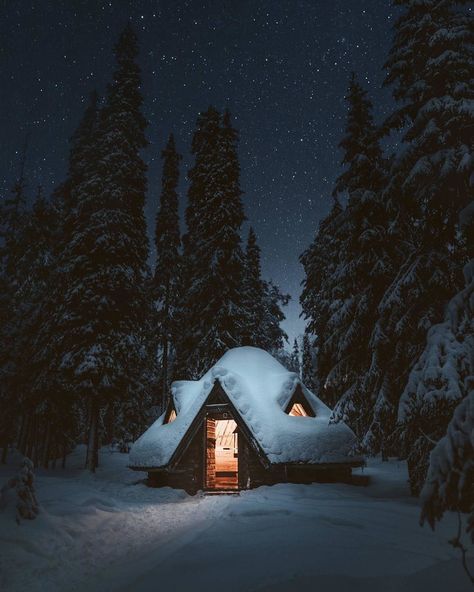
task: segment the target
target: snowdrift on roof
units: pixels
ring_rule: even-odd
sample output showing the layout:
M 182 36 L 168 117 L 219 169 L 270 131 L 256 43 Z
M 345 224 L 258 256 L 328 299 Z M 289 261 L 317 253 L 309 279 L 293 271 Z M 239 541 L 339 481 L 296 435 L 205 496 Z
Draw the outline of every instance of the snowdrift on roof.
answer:
M 172 395 L 178 417 L 171 423 L 164 424 L 165 413 L 135 442 L 130 453 L 130 465 L 134 468 L 159 468 L 168 465 L 178 446 L 206 401 L 217 379 L 220 383 L 228 397 L 247 426 L 270 463 L 342 463 L 357 460 L 350 456 L 357 438 L 347 425 L 342 422 L 329 424 L 331 411 L 324 403 L 304 386 L 297 375 L 287 370 L 267 352 L 253 347 L 241 347 L 230 350 L 198 381 L 179 381 L 172 384 Z M 303 392 L 316 417 L 293 417 L 284 412 L 298 384 Z

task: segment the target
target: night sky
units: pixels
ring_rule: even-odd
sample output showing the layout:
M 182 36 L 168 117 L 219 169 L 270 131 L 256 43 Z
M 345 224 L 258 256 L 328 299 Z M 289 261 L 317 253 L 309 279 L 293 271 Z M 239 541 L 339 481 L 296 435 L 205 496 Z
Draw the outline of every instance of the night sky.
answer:
M 158 201 L 161 166 L 159 155 L 170 132 L 174 131 L 179 149 L 184 155 L 181 192 L 184 207 L 186 187 L 185 172 L 190 164 L 189 150 L 197 113 L 212 104 L 219 109 L 230 108 L 240 135 L 241 180 L 247 217 L 259 236 L 264 274 L 292 296 L 284 326 L 291 338 L 303 331 L 298 300 L 303 272 L 297 258 L 312 240 L 318 222 L 330 209 L 332 184 L 339 172 L 339 147 L 346 111 L 344 96 L 351 70 L 355 70 L 372 95 L 377 119 L 383 118 L 393 106 L 389 90 L 380 88 L 384 75 L 382 67 L 389 48 L 395 14 L 389 0 L 223 0 L 208 1 L 152 0 L 62 0 L 0 0 L 0 151 L 0 192 L 8 191 L 17 175 L 19 155 L 27 131 L 32 133 L 26 167 L 28 189 L 32 196 L 40 183 L 47 192 L 64 178 L 67 164 L 68 140 L 81 116 L 89 93 L 94 87 L 103 94 L 113 67 L 113 45 L 127 20 L 132 20 L 140 37 L 144 98 L 150 144 L 144 156 L 150 167 L 147 213 L 151 228 Z

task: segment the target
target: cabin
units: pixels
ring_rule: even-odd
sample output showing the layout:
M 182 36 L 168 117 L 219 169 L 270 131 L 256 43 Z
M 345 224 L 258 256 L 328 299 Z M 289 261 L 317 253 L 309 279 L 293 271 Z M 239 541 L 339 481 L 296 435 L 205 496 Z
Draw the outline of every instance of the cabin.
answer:
M 267 352 L 253 347 L 240 347 L 228 351 L 200 380 L 173 382 L 171 389 L 171 400 L 167 409 L 134 444 L 130 452 L 130 469 L 148 472 L 148 483 L 152 486 L 168 486 L 184 489 L 190 493 L 200 491 L 234 491 L 283 482 L 346 481 L 350 479 L 352 468 L 363 464 L 363 458 L 353 455 L 357 437 L 344 422 L 330 423 L 331 410 L 316 396 L 306 388 L 297 375 L 287 370 Z

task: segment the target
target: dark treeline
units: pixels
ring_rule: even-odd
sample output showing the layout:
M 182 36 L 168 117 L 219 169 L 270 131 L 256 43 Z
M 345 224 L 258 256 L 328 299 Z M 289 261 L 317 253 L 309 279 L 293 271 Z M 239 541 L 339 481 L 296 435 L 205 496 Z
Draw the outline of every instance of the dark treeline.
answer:
M 300 258 L 306 272 L 301 302 L 308 323 L 307 338 L 313 348 L 313 383 L 319 386 L 319 396 L 334 408 L 333 421 L 345 420 L 359 436 L 363 451 L 407 458 L 412 491 L 417 494 L 425 483 L 431 451 L 450 426 L 447 437 L 452 439 L 453 453 L 443 444 L 432 457 L 433 471 L 445 478 L 450 467 L 452 480 L 451 502 L 466 494 L 474 500 L 472 462 L 469 471 L 461 465 L 474 455 L 469 441 L 474 427 L 474 415 L 464 398 L 474 396 L 473 202 L 474 198 L 474 89 L 473 20 L 463 1 L 395 0 L 402 11 L 397 22 L 392 47 L 385 65 L 387 85 L 392 86 L 395 103 L 393 113 L 378 127 L 372 117 L 372 102 L 354 75 L 347 94 L 348 112 L 345 134 L 341 142 L 343 171 L 335 183 L 333 208 L 320 224 L 314 241 Z M 384 154 L 380 141 L 394 130 L 401 139 L 393 154 Z M 439 458 L 441 448 L 446 455 L 444 464 Z
M 98 448 L 103 443 L 116 442 L 124 449 L 139 436 L 150 420 L 150 410 L 160 411 L 165 406 L 171 380 L 199 378 L 228 348 L 251 344 L 274 352 L 282 348 L 286 337 L 279 324 L 284 317 L 281 308 L 289 299 L 274 285 L 261 278 L 260 253 L 255 234 L 251 228 L 246 249 L 241 242 L 242 225 L 245 221 L 237 149 L 238 136 L 228 112 L 221 114 L 211 107 L 199 116 L 192 143 L 194 165 L 190 171 L 185 235 L 181 238 L 177 191 L 181 159 L 171 134 L 162 153 L 163 167 L 161 192 L 155 228 L 156 266 L 151 271 L 144 208 L 148 181 L 142 151 L 147 147 L 135 32 L 127 25 L 115 48 L 116 66 L 104 99 L 93 93 L 83 117 L 71 140 L 68 176 L 48 200 L 39 190 L 32 209 L 27 208 L 24 166 L 11 193 L 2 200 L 0 395 L 0 448 L 5 463 L 9 446 L 14 446 L 44 468 L 64 461 L 66 454 L 79 442 L 87 443 L 87 467 L 92 471 L 98 466 Z

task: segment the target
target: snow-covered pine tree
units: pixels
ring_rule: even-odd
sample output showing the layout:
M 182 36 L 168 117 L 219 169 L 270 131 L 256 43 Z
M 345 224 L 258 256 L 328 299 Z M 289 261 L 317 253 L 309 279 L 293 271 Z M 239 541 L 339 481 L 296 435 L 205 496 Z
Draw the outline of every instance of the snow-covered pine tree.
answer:
M 335 408 L 333 420 L 346 420 L 361 438 L 365 435 L 371 424 L 372 400 L 366 396 L 363 380 L 371 359 L 369 346 L 379 301 L 390 278 L 390 259 L 386 246 L 387 213 L 380 195 L 384 182 L 384 162 L 378 139 L 378 131 L 373 123 L 372 106 L 365 92 L 353 74 L 347 97 L 349 106 L 346 133 L 340 144 L 343 154 L 344 171 L 337 180 L 333 194 L 335 201 L 330 214 L 320 225 L 315 241 L 301 258 L 306 274 L 301 301 L 304 314 L 309 320 L 308 330 L 316 337 L 318 347 L 317 366 L 318 372 L 317 381 L 321 386 L 320 394 L 326 402 Z M 347 197 L 347 206 L 343 210 L 338 199 L 341 194 Z
M 16 297 L 16 304 L 19 329 L 15 339 L 17 350 L 17 373 L 16 382 L 18 390 L 18 400 L 21 405 L 19 416 L 22 421 L 19 441 L 23 438 L 27 422 L 35 423 L 36 428 L 30 431 L 28 444 L 31 450 L 31 456 L 37 466 L 41 463 L 47 465 L 49 451 L 50 427 L 48 412 L 51 393 L 41 391 L 37 382 L 37 368 L 35 362 L 37 355 L 37 337 L 43 325 L 43 308 L 49 293 L 53 262 L 54 241 L 58 223 L 57 212 L 51 203 L 43 195 L 40 186 L 23 235 L 22 256 L 18 263 L 18 270 L 21 281 Z
M 281 293 L 278 287 L 270 281 L 263 280 L 261 276 L 260 250 L 254 230 L 250 227 L 245 254 L 245 262 L 243 288 L 243 306 L 245 313 L 244 332 L 242 344 L 255 346 L 270 352 L 274 352 L 282 349 L 287 338 L 286 334 L 280 326 L 285 317 L 282 308 L 289 302 L 289 296 Z
M 373 400 L 367 396 L 366 373 L 371 361 L 370 341 L 379 302 L 390 280 L 391 274 L 391 262 L 390 243 L 387 239 L 388 219 L 385 205 L 381 195 L 385 180 L 385 164 L 379 142 L 379 133 L 373 121 L 371 101 L 353 73 L 347 97 L 349 108 L 345 135 L 340 144 L 343 154 L 342 163 L 346 168 L 336 181 L 334 196 L 347 195 L 347 202 L 342 229 L 344 235 L 336 271 L 336 278 L 338 298 L 334 300 L 326 329 L 328 333 L 326 347 L 332 354 L 333 365 L 325 379 L 339 398 L 333 417 L 336 421 L 342 419 L 349 423 L 360 437 L 365 437 L 365 447 L 373 451 L 378 450 L 390 429 L 389 415 L 395 416 L 395 406 L 387 404 L 383 423 L 374 423 L 372 414 Z
M 401 410 L 409 414 L 411 408 L 426 407 L 426 412 L 421 416 L 434 415 L 435 425 L 425 425 L 426 434 L 414 434 L 415 447 L 426 447 L 426 440 L 431 451 L 426 479 L 421 494 L 423 506 L 422 521 L 427 520 L 432 528 L 447 510 L 469 512 L 467 530 L 473 544 L 474 541 L 474 354 L 474 257 L 464 266 L 465 288 L 450 301 L 446 310 L 444 323 L 432 327 L 429 331 L 425 350 L 411 374 L 409 384 L 402 398 Z M 439 405 L 444 402 L 444 408 L 457 405 L 447 427 L 446 433 L 433 448 L 430 435 L 435 435 L 442 426 L 439 418 L 446 419 L 446 414 L 439 414 Z M 474 584 L 474 574 L 469 571 L 466 561 L 466 547 L 462 541 L 461 520 L 460 515 L 457 535 L 449 542 L 461 551 L 464 568 Z M 426 471 L 423 463 L 416 472 L 412 471 L 412 484 L 419 486 L 414 477 L 424 478 Z M 471 206 L 470 230 L 465 234 L 474 239 L 474 202 Z M 418 455 L 424 460 L 425 454 Z
M 446 308 L 443 322 L 432 326 L 428 332 L 425 348 L 410 374 L 408 383 L 400 399 L 399 420 L 404 429 L 402 435 L 411 444 L 408 459 L 411 489 L 418 494 L 424 483 L 429 464 L 429 470 L 425 488 L 426 509 L 430 523 L 441 516 L 443 511 L 451 507 L 461 508 L 463 500 L 474 504 L 473 473 L 474 469 L 473 446 L 469 440 L 472 436 L 474 412 L 472 405 L 474 394 L 474 257 L 464 267 L 465 287 L 452 298 Z M 460 227 L 468 240 L 474 239 L 474 201 L 460 213 Z M 430 458 L 430 452 L 435 448 Z
M 177 308 L 180 297 L 181 257 L 180 250 L 181 242 L 178 211 L 179 201 L 177 190 L 179 179 L 179 163 L 182 157 L 177 153 L 174 138 L 171 133 L 166 147 L 162 152 L 163 165 L 162 180 L 162 188 L 158 213 L 156 218 L 155 241 L 157 255 L 153 281 L 153 292 L 158 315 L 158 346 L 161 358 L 160 381 L 160 398 L 158 402 L 161 407 L 165 407 L 172 374 L 171 362 L 174 355 L 176 336 L 176 320 Z
M 17 344 L 20 321 L 17 304 L 17 295 L 22 283 L 19 271 L 19 263 L 23 254 L 23 240 L 28 218 L 26 206 L 24 171 L 24 155 L 23 155 L 18 178 L 9 194 L 7 194 L 0 204 L 1 223 L 0 232 L 0 352 L 0 406 L 3 411 L 0 415 L 0 444 L 2 448 L 1 461 L 6 462 L 8 446 L 14 438 L 16 430 L 16 420 L 19 414 L 19 394 L 16 383 L 19 374 L 18 359 L 19 350 Z
M 294 372 L 300 376 L 301 372 L 300 355 L 300 351 L 298 341 L 295 337 L 293 344 L 290 361 L 290 366 L 291 364 L 290 371 Z
M 129 23 L 124 29 L 115 47 L 116 69 L 107 93 L 106 102 L 100 113 L 98 131 L 99 153 L 102 157 L 99 162 L 97 182 L 92 194 L 97 198 L 96 189 L 100 191 L 100 211 L 93 213 L 94 232 L 102 233 L 97 255 L 102 264 L 91 274 L 97 286 L 100 304 L 95 317 L 97 334 L 91 349 L 82 350 L 78 361 L 80 369 L 86 360 L 85 374 L 89 375 L 90 369 L 95 379 L 100 379 L 97 404 L 106 401 L 114 401 L 115 426 L 110 419 L 109 438 L 114 437 L 126 442 L 134 441 L 142 432 L 150 395 L 150 386 L 155 374 L 155 352 L 152 339 L 153 303 L 149 288 L 150 273 L 147 263 L 149 249 L 144 211 L 146 191 L 146 167 L 140 152 L 148 144 L 144 133 L 147 123 L 141 111 L 142 103 L 140 69 L 137 63 L 138 47 L 137 36 Z M 94 429 L 97 406 L 92 395 L 91 402 L 90 442 L 95 442 Z M 83 236 L 87 240 L 90 230 L 90 226 Z M 97 462 L 92 458 L 90 468 Z
M 230 116 L 227 112 L 222 123 L 219 113 L 212 107 L 199 116 L 192 144 L 195 163 L 189 174 L 188 206 L 186 212 L 187 234 L 184 238 L 184 301 L 181 307 L 181 338 L 178 345 L 179 378 L 197 378 L 228 349 L 242 344 L 244 331 L 245 313 L 242 303 L 242 282 L 244 275 L 244 259 L 241 246 L 240 231 L 244 217 L 239 178 L 239 166 L 237 154 L 237 134 L 230 124 Z
M 337 274 L 340 256 L 342 252 L 345 235 L 343 231 L 346 223 L 345 211 L 336 197 L 329 213 L 320 223 L 314 241 L 300 257 L 305 273 L 300 301 L 304 315 L 308 322 L 307 331 L 314 336 L 318 350 L 317 363 L 317 380 L 321 387 L 318 395 L 332 408 L 338 401 L 338 391 L 332 387 L 331 382 L 328 378 L 333 365 L 333 355 L 328 325 L 334 306 L 340 298 Z
M 302 351 L 301 376 L 303 383 L 313 392 L 317 393 L 318 387 L 316 378 L 315 355 L 314 348 L 311 342 L 310 337 L 306 331 L 303 336 Z
M 394 399 L 405 387 L 409 372 L 422 352 L 427 329 L 442 318 L 443 310 L 450 297 L 460 289 L 463 265 L 466 261 L 465 248 L 457 222 L 459 213 L 472 198 L 472 189 L 469 185 L 473 170 L 473 145 L 470 132 L 474 115 L 469 106 L 472 101 L 472 79 L 474 68 L 472 17 L 462 8 L 466 2 L 397 0 L 404 10 L 396 25 L 396 33 L 387 64 L 387 84 L 394 84 L 394 95 L 400 105 L 386 125 L 403 129 L 403 146 L 392 168 L 386 196 L 394 221 L 393 230 L 400 246 L 398 257 L 394 257 L 394 265 L 398 272 L 382 298 L 379 310 L 380 316 L 373 335 L 373 354 L 378 360 L 378 380 L 373 383 L 372 396 Z M 399 432 L 405 445 L 403 453 L 407 455 L 414 450 L 414 435 L 419 438 L 419 431 L 405 423 Z M 414 492 L 419 488 L 418 466 L 427 464 L 427 457 L 410 464 L 410 477 Z M 421 426 L 423 419 L 417 418 L 415 422 Z
M 246 312 L 246 317 L 244 328 L 243 344 L 258 347 L 264 347 L 265 343 L 265 336 L 262 332 L 262 326 L 265 303 L 265 285 L 261 276 L 260 249 L 257 243 L 257 238 L 252 226 L 249 230 L 245 253 L 245 272 L 243 286 L 243 305 Z
M 264 282 L 264 310 L 261 328 L 261 338 L 260 347 L 265 350 L 273 354 L 282 350 L 285 344 L 288 340 L 288 336 L 281 326 L 282 321 L 286 318 L 282 308 L 286 306 L 291 298 L 289 294 L 284 294 L 276 284 L 270 280 Z
M 76 400 L 81 407 L 87 405 L 88 447 L 87 467 L 93 472 L 98 464 L 99 424 L 100 413 L 105 407 L 109 409 L 108 434 L 124 441 L 134 440 L 142 430 L 154 357 L 151 345 L 152 298 L 148 289 L 149 275 L 146 262 L 148 253 L 145 219 L 143 211 L 146 185 L 146 167 L 139 153 L 146 144 L 144 133 L 146 122 L 141 112 L 140 73 L 136 60 L 137 40 L 131 27 L 127 25 L 114 49 L 117 65 L 112 83 L 108 89 L 106 104 L 97 116 L 89 118 L 72 148 L 81 150 L 80 170 L 74 173 L 70 181 L 71 211 L 70 234 L 58 261 L 63 293 L 58 296 L 59 305 L 52 314 L 53 365 L 63 398 Z
M 406 387 L 400 400 L 399 419 L 405 427 L 403 435 L 410 443 L 410 452 L 408 458 L 412 491 L 418 493 L 423 485 L 430 461 L 429 453 L 445 433 L 454 409 L 463 399 L 474 396 L 474 258 L 465 267 L 465 287 L 451 300 L 446 309 L 444 322 L 432 326 L 428 332 L 425 349 L 412 370 Z M 437 458 L 437 454 L 447 455 L 449 446 L 457 449 L 454 456 L 446 456 L 452 463 L 456 454 L 460 463 L 466 462 L 466 471 L 469 472 L 467 460 L 460 451 L 462 432 L 468 441 L 472 434 L 472 415 L 468 408 L 471 403 L 467 402 L 463 407 L 464 411 L 453 421 L 451 427 L 452 433 L 448 431 L 448 441 L 441 446 L 431 460 L 434 473 L 428 480 L 440 478 L 439 471 L 443 471 L 446 479 L 446 471 L 443 467 L 447 459 Z M 471 422 L 463 425 L 462 413 L 467 413 L 465 420 Z M 452 483 L 447 487 L 457 487 L 458 483 Z M 459 438 L 454 436 L 454 431 L 459 431 Z M 456 478 L 465 474 L 461 471 Z M 467 483 L 458 487 L 468 487 Z M 470 468 L 471 474 L 474 469 L 474 465 Z M 464 442 L 466 456 L 468 451 Z M 455 471 L 455 467 L 451 467 L 450 471 Z
M 86 413 L 77 414 L 87 405 L 83 398 L 83 389 L 73 370 L 67 369 L 68 358 L 75 347 L 79 347 L 81 326 L 85 334 L 90 327 L 88 315 L 93 315 L 93 307 L 89 304 L 90 310 L 81 310 L 79 302 L 75 302 L 71 296 L 78 286 L 86 291 L 88 279 L 86 271 L 89 260 L 89 246 L 81 242 L 80 225 L 87 225 L 87 219 L 81 220 L 78 213 L 79 202 L 88 195 L 89 201 L 94 200 L 90 186 L 95 175 L 99 155 L 97 138 L 98 98 L 96 93 L 92 93 L 83 117 L 71 140 L 68 175 L 66 181 L 55 190 L 52 201 L 52 207 L 56 222 L 52 238 L 51 261 L 51 272 L 47 284 L 47 296 L 42 303 L 37 331 L 34 340 L 30 371 L 34 378 L 33 392 L 35 405 L 25 410 L 19 441 L 19 450 L 31 457 L 38 456 L 36 451 L 42 447 L 42 440 L 38 441 L 36 434 L 48 432 L 42 461 L 46 464 L 51 459 L 63 458 L 70 447 L 75 442 L 81 428 L 87 429 L 79 425 Z

